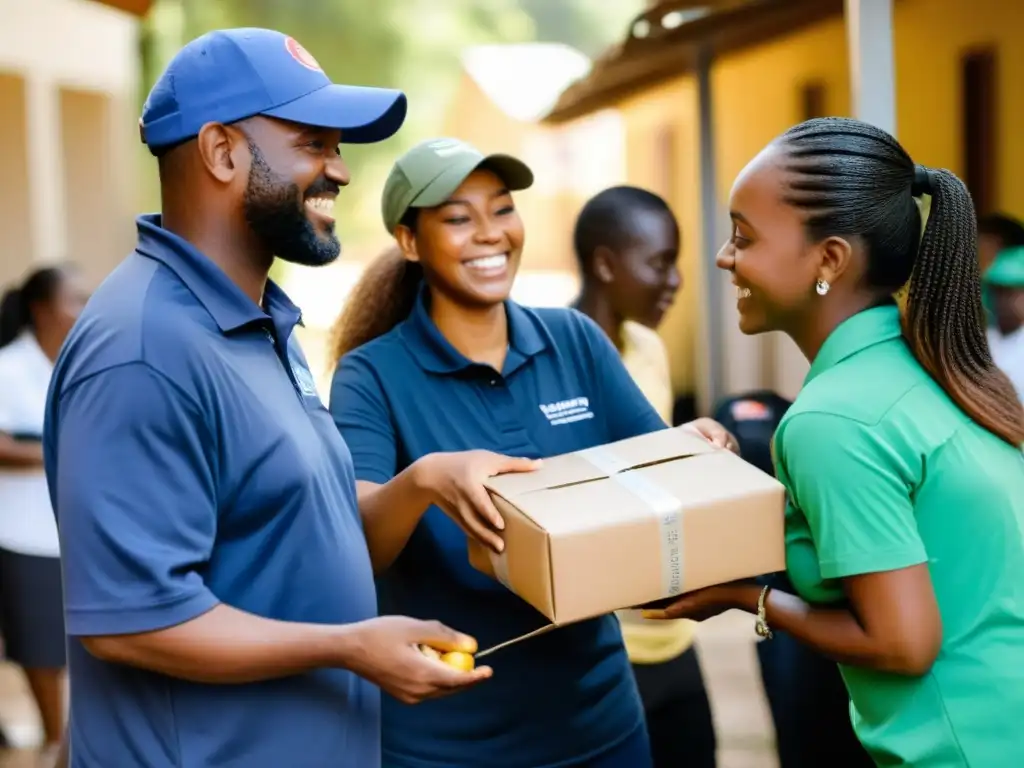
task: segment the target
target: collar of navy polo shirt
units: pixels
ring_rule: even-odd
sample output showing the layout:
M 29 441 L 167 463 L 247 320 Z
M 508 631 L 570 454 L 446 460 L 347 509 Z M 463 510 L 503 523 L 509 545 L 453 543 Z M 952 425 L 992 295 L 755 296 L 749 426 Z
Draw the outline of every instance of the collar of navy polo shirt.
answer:
M 409 317 L 402 323 L 400 334 L 417 363 L 426 371 L 441 374 L 454 374 L 480 365 L 462 355 L 442 334 L 430 316 L 429 307 L 429 289 L 423 283 Z M 504 303 L 508 323 L 509 351 L 501 373 L 505 376 L 510 375 L 532 357 L 545 349 L 548 344 L 532 317 L 512 300 L 508 298 Z
M 176 275 L 209 313 L 225 335 L 248 326 L 266 326 L 268 320 L 272 322 L 280 340 L 285 341 L 296 324 L 302 325 L 301 312 L 280 287 L 268 279 L 264 293 L 265 310 L 255 303 L 212 261 L 187 241 L 162 227 L 160 214 L 148 214 L 137 217 L 138 240 L 136 252 L 162 263 Z
M 848 358 L 872 346 L 900 337 L 902 332 L 899 308 L 894 304 L 887 304 L 862 311 L 849 318 L 836 327 L 826 340 L 812 364 L 805 380 L 805 385 L 822 373 Z

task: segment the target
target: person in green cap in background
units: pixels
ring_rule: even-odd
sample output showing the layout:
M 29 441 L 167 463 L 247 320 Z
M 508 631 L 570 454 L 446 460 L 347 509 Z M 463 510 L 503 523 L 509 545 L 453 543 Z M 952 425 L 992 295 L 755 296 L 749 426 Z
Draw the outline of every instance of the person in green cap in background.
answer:
M 995 323 L 988 331 L 988 339 L 993 359 L 997 366 L 1007 374 L 1022 400 L 1024 400 L 1024 246 L 1002 250 L 984 276 L 984 281 L 990 292 Z
M 1002 251 L 1013 248 L 1024 247 L 1024 224 L 1016 217 L 1006 213 L 995 213 L 978 217 L 978 252 L 980 269 L 983 274 L 994 262 L 997 257 Z
M 1004 213 L 992 213 L 978 218 L 978 259 L 980 272 L 983 276 L 1002 251 L 1015 248 L 1024 247 L 1024 224 L 1014 216 Z M 990 286 L 983 281 L 982 286 L 982 300 L 987 325 L 992 328 L 996 321 Z

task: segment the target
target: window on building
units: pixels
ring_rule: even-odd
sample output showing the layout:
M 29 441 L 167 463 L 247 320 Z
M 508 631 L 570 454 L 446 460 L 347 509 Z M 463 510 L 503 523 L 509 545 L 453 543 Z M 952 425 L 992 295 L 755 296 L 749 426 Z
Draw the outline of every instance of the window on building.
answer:
M 973 198 L 977 213 L 984 214 L 993 211 L 997 206 L 997 185 L 999 168 L 997 122 L 997 59 L 994 49 L 968 51 L 961 59 L 961 78 L 962 162 L 964 180 Z

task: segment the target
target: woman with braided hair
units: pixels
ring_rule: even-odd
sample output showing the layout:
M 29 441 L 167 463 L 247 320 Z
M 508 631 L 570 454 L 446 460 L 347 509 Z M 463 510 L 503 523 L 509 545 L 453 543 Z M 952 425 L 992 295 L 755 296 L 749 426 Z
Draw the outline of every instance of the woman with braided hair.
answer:
M 789 334 L 812 363 L 805 385 L 775 434 L 774 453 L 778 474 L 790 494 L 786 520 L 787 570 L 797 596 L 750 583 L 736 583 L 690 593 L 656 616 L 703 618 L 731 607 L 755 612 L 758 635 L 781 629 L 838 662 L 849 692 L 854 731 L 877 765 L 934 768 L 1024 766 L 1024 413 L 1009 381 L 992 362 L 982 317 L 974 209 L 966 188 L 951 172 L 917 166 L 895 139 L 878 128 L 850 119 L 829 118 L 803 122 L 776 139 L 741 172 L 729 199 L 734 231 L 717 258 L 737 286 L 740 328 L 749 334 L 778 330 Z

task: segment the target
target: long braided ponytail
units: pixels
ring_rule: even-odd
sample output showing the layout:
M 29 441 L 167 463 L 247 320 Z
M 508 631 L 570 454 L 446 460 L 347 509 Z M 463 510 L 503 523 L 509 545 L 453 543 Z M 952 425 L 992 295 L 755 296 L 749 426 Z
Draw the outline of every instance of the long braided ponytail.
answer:
M 905 322 L 905 334 L 920 362 L 958 405 L 978 423 L 1014 445 L 1024 444 L 1024 415 L 1013 385 L 993 362 L 986 335 L 976 248 L 976 218 L 972 200 L 963 182 L 947 170 L 927 169 L 932 198 L 931 211 L 923 235 L 911 279 Z
M 987 340 L 981 298 L 975 208 L 965 185 L 950 171 L 918 167 L 894 138 L 873 125 L 846 118 L 822 118 L 797 125 L 778 139 L 788 155 L 787 168 L 791 175 L 786 201 L 805 212 L 809 236 L 819 240 L 831 235 L 859 236 L 866 243 L 869 261 L 867 279 L 871 285 L 894 292 L 909 280 L 909 291 L 903 321 L 904 335 L 917 359 L 957 405 L 977 423 L 1014 446 L 1024 445 L 1024 410 L 1009 379 L 994 365 Z M 915 196 L 930 194 L 932 203 L 923 234 Z

